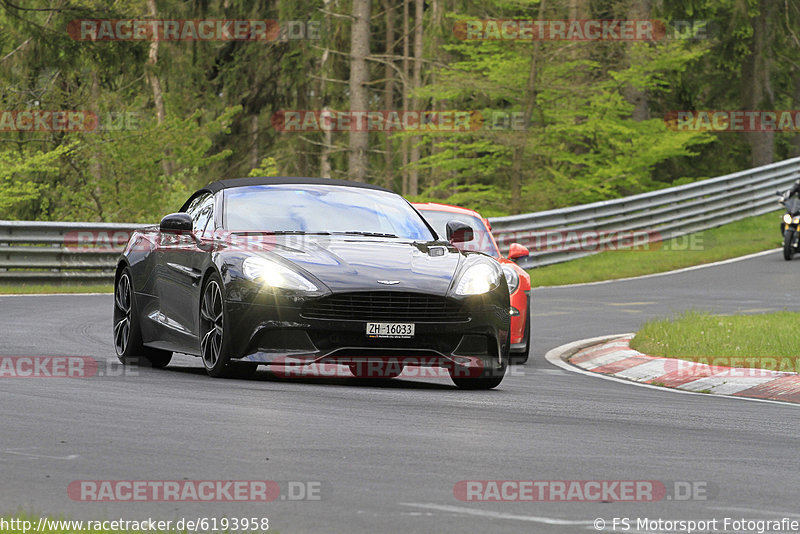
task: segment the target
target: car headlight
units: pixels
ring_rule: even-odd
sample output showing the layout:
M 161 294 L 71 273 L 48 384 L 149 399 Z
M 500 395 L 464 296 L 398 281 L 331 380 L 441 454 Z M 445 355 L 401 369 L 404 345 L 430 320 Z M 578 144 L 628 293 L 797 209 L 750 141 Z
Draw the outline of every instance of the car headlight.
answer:
M 518 288 L 519 284 L 519 276 L 515 270 L 510 265 L 504 264 L 502 267 L 503 273 L 506 279 L 509 290 L 509 294 L 511 294 Z
M 500 283 L 500 270 L 493 266 L 486 263 L 481 263 L 468 268 L 461 276 L 455 290 L 455 294 L 460 295 L 477 295 L 486 293 L 498 287 Z
M 790 214 L 787 213 L 783 215 L 783 219 L 784 223 L 789 224 L 793 223 L 792 222 L 792 218 Z
M 316 285 L 306 278 L 298 273 L 276 262 L 258 257 L 249 257 L 244 260 L 243 265 L 243 272 L 246 277 L 252 280 L 260 282 L 269 287 L 285 289 L 307 291 L 312 292 L 318 289 Z

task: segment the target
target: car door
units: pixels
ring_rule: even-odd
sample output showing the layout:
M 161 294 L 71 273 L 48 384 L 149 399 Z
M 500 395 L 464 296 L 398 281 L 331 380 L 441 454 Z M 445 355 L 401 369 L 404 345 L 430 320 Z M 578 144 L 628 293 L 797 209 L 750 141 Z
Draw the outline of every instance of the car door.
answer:
M 199 304 L 202 274 L 210 259 L 210 235 L 214 232 L 215 198 L 211 193 L 204 193 L 193 199 L 186 211 L 193 219 L 193 234 L 176 234 L 162 233 L 159 264 L 158 291 L 161 315 L 159 319 L 164 332 L 176 344 L 175 351 L 179 346 L 192 352 L 199 350 L 199 345 L 197 341 Z

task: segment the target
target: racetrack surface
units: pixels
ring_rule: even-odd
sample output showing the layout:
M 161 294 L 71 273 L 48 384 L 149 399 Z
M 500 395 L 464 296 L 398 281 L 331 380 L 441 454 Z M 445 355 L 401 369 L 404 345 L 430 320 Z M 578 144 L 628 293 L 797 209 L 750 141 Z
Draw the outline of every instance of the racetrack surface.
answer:
M 206 377 L 197 359 L 178 355 L 166 370 L 120 368 L 116 363 L 111 338 L 111 295 L 0 297 L 0 356 L 92 356 L 99 361 L 102 375 L 87 379 L 9 378 L 0 380 L 0 513 L 63 514 L 78 519 L 171 519 L 207 517 L 269 517 L 271 529 L 286 532 L 588 532 L 596 518 L 628 517 L 657 519 L 800 518 L 797 470 L 800 411 L 795 407 L 637 387 L 560 370 L 543 359 L 547 350 L 578 339 L 634 331 L 647 319 L 692 308 L 725 313 L 799 309 L 799 262 L 784 262 L 779 252 L 734 263 L 665 276 L 597 285 L 536 289 L 533 293 L 534 352 L 528 365 L 514 368 L 497 390 L 485 392 L 458 391 L 446 377 L 374 382 L 343 378 L 280 380 L 262 368 L 253 379 L 213 379 Z M 80 502 L 69 499 L 66 487 L 74 480 L 230 480 L 321 481 L 321 500 L 261 503 L 221 503 Z M 708 485 L 708 500 L 613 503 L 557 502 L 461 502 L 452 492 L 459 480 L 517 480 L 643 480 L 700 482 Z

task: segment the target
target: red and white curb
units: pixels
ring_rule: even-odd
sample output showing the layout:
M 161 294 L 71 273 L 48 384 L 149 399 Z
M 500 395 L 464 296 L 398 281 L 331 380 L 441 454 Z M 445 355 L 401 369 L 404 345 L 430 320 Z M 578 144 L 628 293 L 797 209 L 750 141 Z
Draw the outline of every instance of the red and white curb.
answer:
M 650 356 L 638 352 L 630 348 L 629 344 L 634 334 L 626 334 L 580 341 L 555 349 L 546 356 L 550 362 L 565 368 L 575 366 L 588 372 L 648 385 L 679 389 L 687 392 L 702 393 L 794 403 L 800 403 L 800 377 L 797 373 L 748 368 L 726 367 L 675 359 Z

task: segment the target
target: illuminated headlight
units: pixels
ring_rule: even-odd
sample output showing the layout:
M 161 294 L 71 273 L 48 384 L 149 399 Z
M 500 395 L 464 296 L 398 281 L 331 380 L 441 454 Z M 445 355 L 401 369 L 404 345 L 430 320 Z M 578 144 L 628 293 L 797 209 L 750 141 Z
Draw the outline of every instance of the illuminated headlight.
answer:
M 787 213 L 783 215 L 783 219 L 784 223 L 789 224 L 793 223 L 792 222 L 792 218 L 790 214 Z
M 477 295 L 486 293 L 498 287 L 500 283 L 500 270 L 493 266 L 485 263 L 480 263 L 469 268 L 462 274 L 455 290 L 455 294 L 460 295 Z
M 800 216 L 797 216 L 793 218 L 792 221 L 793 224 L 800 224 Z
M 503 272 L 506 279 L 509 290 L 509 294 L 511 294 L 518 288 L 519 284 L 519 277 L 516 271 L 509 265 L 504 264 L 502 267 Z
M 318 290 L 317 286 L 306 278 L 294 271 L 278 263 L 259 257 L 249 257 L 244 260 L 243 265 L 243 272 L 246 277 L 252 280 L 260 282 L 269 287 L 284 289 L 306 291 L 310 292 Z

